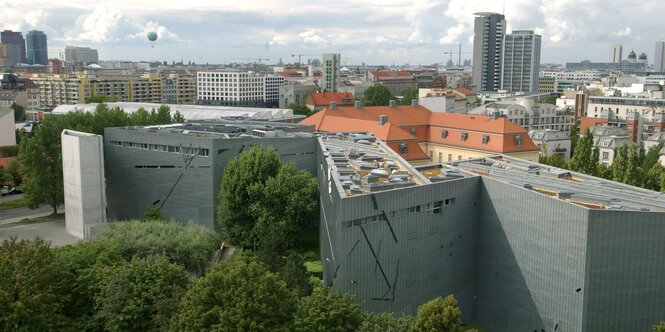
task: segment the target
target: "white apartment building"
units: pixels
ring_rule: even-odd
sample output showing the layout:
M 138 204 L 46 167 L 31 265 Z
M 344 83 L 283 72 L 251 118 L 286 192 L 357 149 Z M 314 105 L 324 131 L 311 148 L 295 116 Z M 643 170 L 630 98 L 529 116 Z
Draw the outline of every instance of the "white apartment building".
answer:
M 222 71 L 202 71 L 197 73 L 196 81 L 197 91 L 197 103 L 202 104 L 206 104 L 236 106 L 245 106 L 268 107 L 279 104 L 279 87 L 286 84 L 285 78 L 281 76 L 271 74 L 267 75 L 254 72 Z
M 654 120 L 654 114 L 665 112 L 665 99 L 625 97 L 616 97 L 590 96 L 585 116 L 594 118 L 605 117 L 611 120 L 625 120 L 629 112 L 638 112 L 640 117 L 650 122 Z
M 501 61 L 501 89 L 519 92 L 538 92 L 541 43 L 541 36 L 529 30 L 516 30 L 504 36 Z
M 552 78 L 560 80 L 569 80 L 592 81 L 599 81 L 602 77 L 601 73 L 594 71 L 540 71 L 540 78 Z
M 655 49 L 654 66 L 654 70 L 658 72 L 665 72 L 665 38 L 664 40 L 658 41 L 656 42 Z

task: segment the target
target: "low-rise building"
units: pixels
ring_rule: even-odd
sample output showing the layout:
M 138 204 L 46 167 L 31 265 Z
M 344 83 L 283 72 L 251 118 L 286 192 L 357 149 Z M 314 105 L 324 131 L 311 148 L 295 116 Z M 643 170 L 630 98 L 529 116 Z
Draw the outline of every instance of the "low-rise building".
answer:
M 569 160 L 571 156 L 571 140 L 568 133 L 563 131 L 548 129 L 542 129 L 538 130 L 533 130 L 529 131 L 529 136 L 541 151 L 542 156 L 549 157 L 555 154 L 559 155 L 565 161 Z
M 412 74 L 407 71 L 367 71 L 367 80 L 372 82 L 375 84 L 380 84 L 386 86 L 394 96 L 399 96 L 403 95 L 404 91 L 408 89 L 418 89 L 418 83 Z
M 231 106 L 270 107 L 279 105 L 279 88 L 286 84 L 284 76 L 269 74 L 261 74 L 256 72 L 226 71 L 201 71 L 197 72 L 197 103 L 201 104 Z
M 312 111 L 317 111 L 330 106 L 332 102 L 337 106 L 343 107 L 346 106 L 354 106 L 354 97 L 351 93 L 347 92 L 311 92 L 307 97 L 305 101 L 305 105 Z

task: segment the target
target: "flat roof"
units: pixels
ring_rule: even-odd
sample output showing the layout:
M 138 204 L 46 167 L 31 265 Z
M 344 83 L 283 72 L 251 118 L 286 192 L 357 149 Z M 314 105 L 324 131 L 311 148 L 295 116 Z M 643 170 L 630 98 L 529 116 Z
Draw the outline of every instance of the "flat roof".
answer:
M 197 121 L 189 122 L 182 124 L 156 125 L 152 126 L 119 127 L 113 129 L 119 129 L 146 132 L 159 133 L 166 133 L 209 138 L 218 139 L 245 138 L 286 137 L 314 137 L 313 126 L 290 123 L 273 122 L 263 121 L 250 121 L 246 119 L 219 119 L 221 120 Z
M 179 111 L 186 120 L 199 120 L 218 119 L 230 117 L 238 117 L 247 118 L 252 120 L 275 121 L 279 121 L 297 118 L 303 117 L 294 115 L 292 109 L 268 108 L 242 107 L 226 106 L 196 105 L 174 104 L 146 103 L 121 102 L 108 102 L 107 105 L 111 108 L 119 107 L 128 113 L 133 113 L 142 108 L 148 111 L 159 108 L 160 106 L 165 105 L 169 107 L 172 113 Z M 65 114 L 71 111 L 75 111 L 80 110 L 86 112 L 94 112 L 98 103 L 61 105 L 54 108 L 51 114 Z
M 616 182 L 590 176 L 562 169 L 502 155 L 451 162 L 450 164 L 462 170 L 497 179 L 519 187 L 526 188 L 554 198 L 591 209 L 621 210 L 628 211 L 648 211 L 665 212 L 665 194 Z
M 336 133 L 320 134 L 319 141 L 330 166 L 329 173 L 339 187 L 342 197 L 348 197 L 382 191 L 429 184 L 436 182 L 451 180 L 476 175 L 462 172 L 450 166 L 441 164 L 424 166 L 417 169 L 401 157 L 391 148 L 371 133 L 363 132 L 355 132 L 351 133 Z

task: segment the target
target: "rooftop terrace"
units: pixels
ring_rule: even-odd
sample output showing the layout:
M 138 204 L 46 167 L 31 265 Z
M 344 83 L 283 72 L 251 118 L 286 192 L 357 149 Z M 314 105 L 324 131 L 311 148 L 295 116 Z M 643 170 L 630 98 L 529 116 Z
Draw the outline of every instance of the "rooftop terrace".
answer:
M 429 184 L 434 182 L 445 181 L 473 175 L 463 173 L 447 165 L 435 165 L 424 167 L 419 171 L 408 163 L 384 143 L 370 133 L 338 133 L 336 134 L 326 134 L 320 137 L 320 143 L 324 150 L 324 157 L 328 159 L 328 164 L 332 166 L 330 170 L 334 179 L 341 188 L 345 196 L 350 196 L 414 186 Z
M 312 126 L 301 125 L 297 124 L 260 121 L 249 121 L 245 119 L 221 119 L 217 120 L 189 122 L 182 124 L 130 127 L 124 129 L 157 133 L 166 133 L 186 135 L 209 138 L 225 139 L 240 138 L 290 137 L 313 137 L 314 135 Z

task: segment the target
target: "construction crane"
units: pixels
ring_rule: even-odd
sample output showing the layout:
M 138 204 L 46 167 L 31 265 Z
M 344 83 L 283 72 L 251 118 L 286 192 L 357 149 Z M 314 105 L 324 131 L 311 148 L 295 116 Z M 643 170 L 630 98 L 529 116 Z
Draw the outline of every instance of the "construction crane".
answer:
M 302 64 L 301 60 L 302 58 L 302 56 L 316 56 L 318 55 L 310 54 L 292 54 L 291 57 L 298 57 L 298 64 Z
M 348 64 L 348 60 L 352 60 L 353 58 L 348 57 L 344 57 L 344 65 Z
M 458 54 L 458 61 L 457 66 L 459 67 L 461 64 L 461 55 L 464 54 L 468 54 L 473 52 L 462 52 L 461 49 L 461 43 L 457 45 L 459 45 L 459 49 L 456 53 L 452 50 L 448 52 L 443 52 L 443 54 L 449 54 L 450 56 L 450 62 L 452 62 L 453 53 L 454 54 Z

